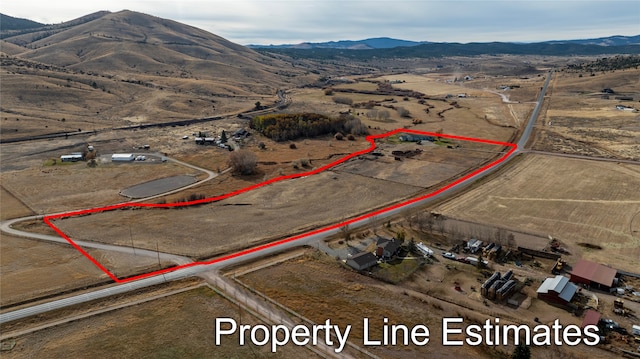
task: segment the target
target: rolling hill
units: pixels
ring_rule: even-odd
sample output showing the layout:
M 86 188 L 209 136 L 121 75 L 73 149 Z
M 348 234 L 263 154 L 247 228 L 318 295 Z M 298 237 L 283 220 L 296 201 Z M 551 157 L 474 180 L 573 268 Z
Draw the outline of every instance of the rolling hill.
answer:
M 273 55 L 265 55 L 200 29 L 170 20 L 125 10 L 116 13 L 98 12 L 64 23 L 17 31 L 3 31 L 1 44 L 2 86 L 2 100 L 0 114 L 5 122 L 10 115 L 22 123 L 19 127 L 3 125 L 2 137 L 20 136 L 20 129 L 28 128 L 30 134 L 41 134 L 63 129 L 101 128 L 148 122 L 166 122 L 184 119 L 208 117 L 252 108 L 256 100 L 266 104 L 277 99 L 276 93 L 279 88 L 295 86 L 317 76 L 300 67 L 295 67 Z

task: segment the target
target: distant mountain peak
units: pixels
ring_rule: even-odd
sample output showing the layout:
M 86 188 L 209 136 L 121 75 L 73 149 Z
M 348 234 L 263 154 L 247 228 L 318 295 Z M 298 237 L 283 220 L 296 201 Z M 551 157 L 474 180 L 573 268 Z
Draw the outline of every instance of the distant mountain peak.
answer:
M 380 49 L 386 49 L 400 47 L 406 47 L 417 46 L 429 42 L 420 42 L 383 37 L 378 37 L 374 38 L 369 38 L 361 40 L 344 40 L 324 42 L 319 42 L 315 43 L 311 42 L 305 42 L 298 44 L 270 45 L 250 45 L 247 47 L 256 48 L 282 48 L 305 49 L 336 49 L 357 50 Z

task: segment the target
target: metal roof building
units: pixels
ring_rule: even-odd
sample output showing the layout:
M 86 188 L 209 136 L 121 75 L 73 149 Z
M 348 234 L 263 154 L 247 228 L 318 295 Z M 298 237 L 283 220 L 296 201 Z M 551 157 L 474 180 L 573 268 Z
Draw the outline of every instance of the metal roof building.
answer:
M 560 304 L 566 304 L 570 303 L 578 288 L 575 284 L 571 283 L 568 278 L 558 274 L 556 277 L 546 279 L 537 290 L 538 298 L 548 301 Z
M 614 286 L 614 281 L 617 274 L 617 270 L 613 268 L 605 266 L 601 264 L 582 259 L 576 263 L 571 273 L 571 281 L 575 283 L 588 285 L 588 286 L 608 291 L 612 287 Z

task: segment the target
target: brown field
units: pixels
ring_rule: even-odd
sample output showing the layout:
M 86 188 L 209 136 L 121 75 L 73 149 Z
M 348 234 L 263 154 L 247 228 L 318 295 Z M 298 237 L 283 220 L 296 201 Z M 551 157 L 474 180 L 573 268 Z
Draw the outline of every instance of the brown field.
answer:
M 302 178 L 277 182 L 222 201 L 197 207 L 166 209 L 120 210 L 64 219 L 54 223 L 72 238 L 118 244 L 129 246 L 133 240 L 135 246 L 154 250 L 157 244 L 162 251 L 204 258 L 223 252 L 241 248 L 349 218 L 373 208 L 379 208 L 416 194 L 423 189 L 439 185 L 483 162 L 499 150 L 496 146 L 456 141 L 451 142 L 461 148 L 449 149 L 439 145 L 395 144 L 388 140 L 381 143 L 383 157 L 365 156 L 352 159 L 332 170 Z M 264 177 L 257 175 L 248 181 L 226 174 L 204 186 L 194 188 L 192 192 L 203 193 L 240 184 L 251 185 L 253 180 Z M 308 145 L 313 152 L 311 141 L 302 141 L 300 148 L 293 150 L 276 149 L 273 153 L 286 163 Z M 393 161 L 392 149 L 423 149 L 419 156 L 401 161 Z
M 567 259 L 571 262 L 584 258 L 612 265 L 620 269 L 637 272 L 640 255 L 640 216 L 640 194 L 637 190 L 640 186 L 640 168 L 636 165 L 612 162 L 600 162 L 540 155 L 526 155 L 521 161 L 501 175 L 440 206 L 437 210 L 450 217 L 536 234 L 545 237 L 549 235 L 557 238 L 567 246 L 571 256 Z M 600 251 L 580 247 L 576 243 L 587 243 L 602 246 Z
M 0 188 L 0 220 L 3 220 L 28 216 L 34 214 L 34 212 L 22 202 L 19 200 L 2 186 Z
M 353 326 L 350 338 L 355 345 L 363 346 L 363 318 L 369 318 L 372 335 L 380 336 L 383 318 L 388 317 L 390 323 L 400 323 L 410 327 L 417 324 L 425 324 L 430 330 L 430 342 L 425 346 L 370 346 L 365 348 L 374 354 L 386 358 L 420 357 L 427 355 L 434 358 L 467 357 L 493 358 L 511 354 L 512 346 L 489 347 L 453 346 L 443 347 L 442 342 L 442 317 L 462 317 L 466 323 L 483 323 L 487 319 L 500 318 L 501 323 L 519 323 L 534 325 L 533 318 L 538 317 L 541 323 L 549 323 L 556 319 L 567 324 L 579 324 L 581 319 L 532 297 L 527 307 L 516 309 L 490 302 L 488 306 L 482 305 L 482 297 L 470 287 L 479 288 L 481 275 L 474 267 L 463 264 L 445 266 L 448 262 L 424 266 L 407 281 L 396 286 L 386 284 L 348 269 L 323 254 L 313 252 L 306 256 L 246 274 L 237 279 L 301 315 L 317 323 L 322 323 L 328 318 L 342 327 L 349 325 Z M 571 352 L 597 358 L 611 358 L 615 356 L 603 350 L 580 346 L 576 347 L 532 348 L 533 357 L 567 355 Z M 524 287 L 525 294 L 535 295 L 533 287 Z M 455 291 L 455 282 L 462 287 L 462 292 Z M 516 270 L 516 276 L 527 275 Z M 505 273 L 507 268 L 497 268 Z
M 122 210 L 99 213 L 83 217 L 75 217 L 55 221 L 56 225 L 72 238 L 126 245 L 130 245 L 130 227 L 134 246 L 155 250 L 157 242 L 161 251 L 200 257 L 209 257 L 222 252 L 249 246 L 270 238 L 280 237 L 344 219 L 370 209 L 394 202 L 417 192 L 419 188 L 350 174 L 328 171 L 309 177 L 279 182 L 215 203 L 190 208 Z
M 270 346 L 238 345 L 238 336 L 224 336 L 220 346 L 216 346 L 213 330 L 215 317 L 233 318 L 243 324 L 263 324 L 261 320 L 244 311 L 238 313 L 238 307 L 206 288 L 201 288 L 193 290 L 64 324 L 15 338 L 16 346 L 10 351 L 2 353 L 3 358 L 19 358 L 30 357 L 49 358 L 72 357 L 110 357 L 117 353 L 118 358 L 167 358 L 172 357 L 224 358 L 265 357 L 281 358 L 302 357 L 314 358 L 315 354 L 304 347 L 299 347 L 292 344 L 280 347 L 275 355 L 270 353 Z
M 603 157 L 631 159 L 640 160 L 640 119 L 638 101 L 640 97 L 640 70 L 628 69 L 609 73 L 598 73 L 593 76 L 586 75 L 582 77 L 576 73 L 557 73 L 552 81 L 551 94 L 545 115 L 538 124 L 539 133 L 533 148 L 548 151 L 581 154 Z M 605 98 L 601 92 L 605 88 L 612 88 L 616 93 Z M 616 105 L 630 106 L 637 111 L 625 111 L 616 109 Z M 634 101 L 624 101 L 616 100 L 616 96 L 628 96 L 634 98 Z
M 87 258 L 74 248 L 68 245 L 53 243 L 47 243 L 42 241 L 15 237 L 3 234 L 0 243 L 0 270 L 2 277 L 0 284 L 0 306 L 4 307 L 27 300 L 56 294 L 61 292 L 75 290 L 102 283 L 112 282 L 109 278 Z M 86 250 L 101 263 L 114 271 L 117 275 L 124 276 L 132 275 L 144 271 L 158 270 L 157 261 L 152 258 L 128 255 L 120 253 L 116 254 L 99 250 Z
M 380 128 L 387 131 L 402 127 L 408 127 L 420 130 L 433 132 L 441 130 L 445 133 L 480 138 L 508 141 L 512 139 L 515 131 L 527 120 L 533 107 L 542 78 L 534 78 L 526 80 L 515 78 L 501 80 L 506 83 L 522 85 L 519 89 L 514 89 L 506 96 L 516 103 L 504 103 L 497 92 L 495 83 L 503 83 L 498 81 L 483 83 L 474 80 L 473 85 L 462 82 L 445 83 L 446 80 L 453 79 L 456 75 L 431 74 L 425 75 L 403 74 L 377 78 L 372 80 L 379 81 L 392 80 L 405 82 L 392 84 L 395 88 L 414 90 L 427 95 L 426 104 L 419 104 L 417 99 L 394 96 L 375 95 L 359 93 L 347 93 L 336 91 L 330 96 L 325 95 L 322 89 L 301 89 L 293 91 L 291 95 L 293 102 L 289 110 L 294 112 L 304 107 L 314 111 L 336 115 L 341 111 L 349 110 L 351 106 L 335 104 L 332 99 L 335 96 L 351 98 L 354 103 L 377 101 L 382 105 L 373 108 L 378 111 L 385 110 L 391 114 L 387 121 L 367 118 L 368 108 L 351 109 L 364 123 L 373 128 Z M 375 90 L 375 85 L 368 80 L 354 83 L 338 85 L 334 89 Z M 403 107 L 410 112 L 412 118 L 401 118 L 394 109 L 383 106 Z M 466 98 L 457 98 L 459 93 L 466 93 Z M 413 119 L 423 122 L 421 124 L 412 124 Z M 444 98 L 453 94 L 452 98 Z
M 167 177 L 181 174 L 200 174 L 196 170 L 172 163 L 132 163 L 114 164 L 110 162 L 103 162 L 95 168 L 90 168 L 83 162 L 62 164 L 32 168 L 19 171 L 3 172 L 1 176 L 3 186 L 39 213 L 51 213 L 68 210 L 97 207 L 120 202 L 126 202 L 128 198 L 118 195 L 119 191 L 130 186 L 154 179 Z

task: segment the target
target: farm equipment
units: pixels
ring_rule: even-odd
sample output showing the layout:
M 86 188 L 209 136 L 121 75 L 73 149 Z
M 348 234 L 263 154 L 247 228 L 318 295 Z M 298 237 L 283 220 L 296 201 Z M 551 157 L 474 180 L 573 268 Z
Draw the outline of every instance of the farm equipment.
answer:
M 617 298 L 613 303 L 613 312 L 616 314 L 629 317 L 634 317 L 634 311 L 628 308 L 625 308 L 624 304 L 624 300 Z M 637 334 L 640 335 L 640 333 Z
M 562 271 L 565 265 L 567 264 L 566 261 L 559 257 L 551 270 L 552 275 L 553 274 L 560 274 Z

